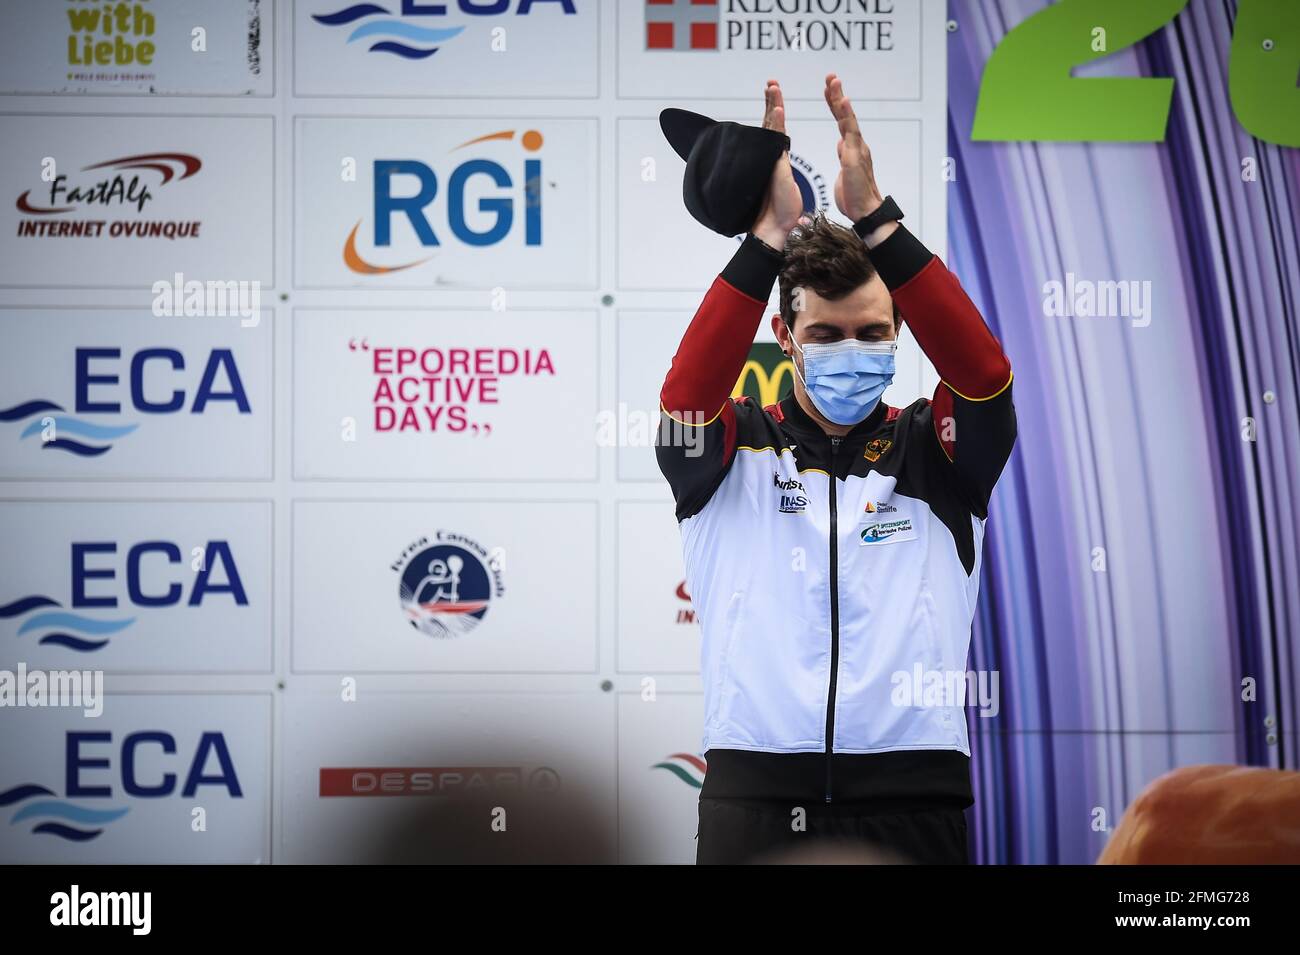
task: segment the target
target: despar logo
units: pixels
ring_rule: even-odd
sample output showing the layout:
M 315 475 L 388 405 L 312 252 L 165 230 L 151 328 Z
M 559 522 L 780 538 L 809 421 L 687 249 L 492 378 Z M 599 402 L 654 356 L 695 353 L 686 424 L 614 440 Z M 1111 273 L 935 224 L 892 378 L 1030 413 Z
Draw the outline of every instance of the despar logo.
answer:
M 221 348 L 187 352 L 169 346 L 151 347 L 129 351 L 116 347 L 82 346 L 73 348 L 74 388 L 72 396 L 39 395 L 0 408 L 0 424 L 9 425 L 8 440 L 37 452 L 56 451 L 83 458 L 94 458 L 109 453 L 117 442 L 135 433 L 142 423 L 161 415 L 199 416 L 211 413 L 252 414 L 252 409 L 232 350 Z
M 504 593 L 502 578 L 502 556 L 500 551 L 490 552 L 476 541 L 461 534 L 440 529 L 431 537 L 423 537 L 409 545 L 391 567 L 399 576 L 399 596 L 401 607 L 411 627 L 424 634 L 435 637 L 453 637 L 468 633 L 483 621 L 492 602 Z
M 82 540 L 69 542 L 68 580 L 51 580 L 48 592 L 18 595 L 0 606 L 0 626 L 13 632 L 13 638 L 82 653 L 99 651 L 138 622 L 141 615 L 166 608 L 185 607 L 198 611 L 211 601 L 224 600 L 243 607 L 249 604 L 233 549 L 226 540 L 209 540 L 200 547 L 163 540 L 129 541 L 107 540 Z M 186 581 L 184 570 L 187 565 L 194 579 Z
M 369 338 L 349 338 L 346 348 L 366 358 L 367 369 L 374 382 L 369 396 L 373 406 L 373 431 L 377 434 L 425 433 L 465 433 L 488 438 L 492 432 L 491 414 L 501 402 L 500 387 L 502 380 L 556 376 L 549 349 L 370 344 Z
M 653 765 L 651 770 L 664 770 L 670 773 L 695 790 L 701 789 L 707 770 L 706 758 L 701 754 L 678 752 Z
M 787 378 L 794 380 L 794 365 L 776 343 L 756 343 L 751 346 L 748 358 L 732 391 L 732 398 L 748 396 L 764 407 L 778 402 L 782 395 L 782 388 Z
M 545 138 L 538 129 L 495 129 L 452 147 L 437 169 L 420 159 L 377 159 L 373 161 L 371 250 L 364 256 L 358 248 L 358 236 L 366 219 L 358 219 L 343 242 L 343 259 L 348 269 L 359 275 L 381 275 L 410 269 L 428 262 L 432 256 L 396 263 L 389 261 L 396 223 L 400 223 L 406 235 L 425 249 L 436 249 L 451 242 L 463 248 L 486 249 L 509 241 L 526 248 L 543 245 L 544 183 L 541 153 Z
M 231 798 L 243 798 L 236 765 L 222 731 L 203 731 L 193 749 L 180 746 L 175 735 L 164 730 L 146 729 L 124 735 L 119 745 L 111 732 L 66 732 L 63 742 L 64 772 L 61 787 L 52 788 L 43 781 L 11 781 L 0 775 L 0 810 L 8 812 L 10 827 L 25 826 L 32 838 L 49 838 L 80 843 L 92 842 L 133 809 L 131 802 L 178 798 L 187 800 L 222 792 Z
M 14 204 L 23 217 L 18 220 L 17 236 L 31 238 L 164 238 L 177 240 L 198 239 L 202 221 L 193 219 L 154 218 L 153 204 L 159 195 L 194 188 L 185 182 L 197 176 L 203 164 L 198 156 L 177 152 L 153 152 L 114 158 L 81 167 L 75 178 L 59 171 L 54 159 L 44 161 L 39 172 L 42 185 L 21 191 Z
M 416 61 L 429 59 L 445 44 L 458 40 L 469 42 L 463 35 L 477 24 L 501 25 L 520 23 L 517 18 L 548 10 L 576 16 L 574 0 L 447 0 L 437 3 L 426 0 L 402 0 L 382 5 L 374 3 L 345 4 L 325 13 L 313 14 L 311 19 L 321 26 L 334 29 L 345 36 L 349 47 L 354 44 L 370 53 L 399 60 Z M 485 44 L 491 43 L 491 37 L 481 38 Z
M 541 792 L 557 792 L 562 782 L 557 771 L 549 767 L 538 767 L 530 770 L 515 766 L 435 766 L 431 767 L 322 767 L 319 771 L 319 797 L 334 797 L 446 796 L 460 793 L 490 790 L 507 790 Z

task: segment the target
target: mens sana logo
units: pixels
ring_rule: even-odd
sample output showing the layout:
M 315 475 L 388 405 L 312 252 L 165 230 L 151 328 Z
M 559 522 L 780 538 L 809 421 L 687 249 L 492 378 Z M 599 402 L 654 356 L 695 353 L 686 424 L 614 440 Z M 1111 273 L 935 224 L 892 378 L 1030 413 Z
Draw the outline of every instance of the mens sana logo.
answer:
M 394 243 L 394 223 L 403 223 L 422 248 L 436 249 L 450 239 L 465 247 L 484 249 L 513 239 L 527 248 L 543 245 L 543 164 L 539 154 L 545 139 L 539 130 L 495 130 L 453 146 L 442 166 L 444 179 L 427 163 L 414 159 L 376 159 L 373 163 L 373 224 L 371 240 L 374 251 L 368 259 L 359 251 L 357 238 L 365 219 L 358 219 L 343 243 L 343 260 L 349 271 L 364 275 L 381 275 L 405 270 L 430 262 L 431 256 L 392 265 L 377 261 Z M 507 162 L 499 158 L 501 144 L 517 145 L 521 161 Z M 491 147 L 496 159 L 482 153 L 462 158 L 473 147 Z M 437 211 L 437 229 L 429 217 Z
M 399 599 L 402 610 L 412 628 L 428 636 L 443 638 L 463 635 L 473 630 L 482 622 L 492 601 L 503 596 L 504 555 L 500 548 L 489 551 L 473 539 L 458 533 L 440 530 L 431 537 L 421 537 L 406 548 L 391 567 L 399 576 Z
M 401 0 L 384 5 L 373 3 L 354 3 L 323 14 L 314 14 L 310 19 L 323 26 L 347 31 L 347 44 L 358 43 L 369 52 L 409 60 L 425 60 L 432 56 L 445 44 L 461 36 L 469 24 L 476 22 L 500 23 L 533 13 L 536 8 L 545 8 L 569 15 L 576 14 L 573 0 L 490 0 L 463 0 L 433 3 L 422 0 Z M 459 16 L 464 22 L 453 22 Z
M 159 730 L 143 730 L 127 734 L 114 754 L 112 732 L 66 732 L 64 742 L 64 777 L 61 797 L 55 790 L 37 782 L 23 782 L 0 789 L 0 810 L 11 811 L 9 826 L 30 825 L 31 836 L 82 843 L 93 841 L 130 812 L 132 806 L 120 804 L 127 800 L 190 799 L 219 789 L 232 799 L 244 798 L 235 763 L 223 732 L 202 732 L 192 753 L 181 750 L 174 734 Z
M 12 424 L 10 439 L 44 451 L 53 450 L 91 459 L 110 452 L 116 442 L 135 433 L 143 420 L 162 415 L 179 414 L 202 415 L 218 408 L 230 408 L 235 414 L 248 415 L 253 411 L 233 351 L 223 348 L 210 349 L 197 363 L 180 350 L 168 347 L 145 348 L 127 353 L 117 347 L 79 347 L 74 350 L 74 391 L 70 401 L 36 397 L 0 408 L 0 424 Z
M 70 543 L 70 578 L 65 588 L 20 596 L 0 606 L 0 626 L 13 630 L 12 638 L 84 653 L 103 650 L 114 637 L 130 629 L 144 612 L 175 607 L 201 608 L 205 603 L 217 600 L 229 601 L 238 606 L 248 606 L 249 601 L 231 545 L 225 540 L 211 540 L 190 550 L 188 564 L 194 575 L 190 583 L 182 579 L 181 567 L 186 563 L 180 544 L 154 539 L 130 544 L 110 541 L 75 541 Z M 61 600 L 48 595 L 55 592 L 68 595 Z

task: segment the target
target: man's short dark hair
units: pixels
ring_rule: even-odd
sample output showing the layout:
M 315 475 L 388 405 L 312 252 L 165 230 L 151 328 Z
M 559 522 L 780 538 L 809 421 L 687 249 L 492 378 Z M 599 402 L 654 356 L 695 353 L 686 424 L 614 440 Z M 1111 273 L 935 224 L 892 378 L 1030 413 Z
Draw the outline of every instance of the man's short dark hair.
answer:
M 833 301 L 841 299 L 870 280 L 876 273 L 865 243 L 852 229 L 829 220 L 819 211 L 807 225 L 800 224 L 790 235 L 784 248 L 785 262 L 779 277 L 780 291 L 780 314 L 788 328 L 793 329 L 796 316 L 793 304 L 796 288 L 810 289 L 823 298 Z M 901 317 L 896 304 L 894 310 L 894 328 L 897 333 Z

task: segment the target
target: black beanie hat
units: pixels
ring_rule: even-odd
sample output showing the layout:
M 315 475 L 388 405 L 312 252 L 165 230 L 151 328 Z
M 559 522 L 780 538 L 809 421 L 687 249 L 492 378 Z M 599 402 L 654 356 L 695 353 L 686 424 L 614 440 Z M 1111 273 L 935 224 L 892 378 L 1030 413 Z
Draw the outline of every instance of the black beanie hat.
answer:
M 694 218 L 713 231 L 726 236 L 733 236 L 749 231 L 760 213 L 777 159 L 790 148 L 789 136 L 774 130 L 713 119 L 687 110 L 668 108 L 660 113 L 660 126 L 672 147 L 687 163 L 683 181 L 683 196 L 686 207 Z

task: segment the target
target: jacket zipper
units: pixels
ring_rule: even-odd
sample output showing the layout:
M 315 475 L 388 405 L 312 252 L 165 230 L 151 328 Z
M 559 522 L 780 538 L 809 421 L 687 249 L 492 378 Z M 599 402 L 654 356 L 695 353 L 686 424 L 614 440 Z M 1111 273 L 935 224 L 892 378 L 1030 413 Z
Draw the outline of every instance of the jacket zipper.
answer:
M 825 802 L 832 802 L 832 762 L 835 721 L 834 717 L 836 696 L 839 648 L 838 617 L 838 552 L 836 455 L 842 439 L 837 436 L 831 436 L 831 460 L 829 486 L 830 528 L 829 553 L 831 632 L 831 652 L 829 686 L 826 719 L 826 740 L 825 744 L 826 772 Z

